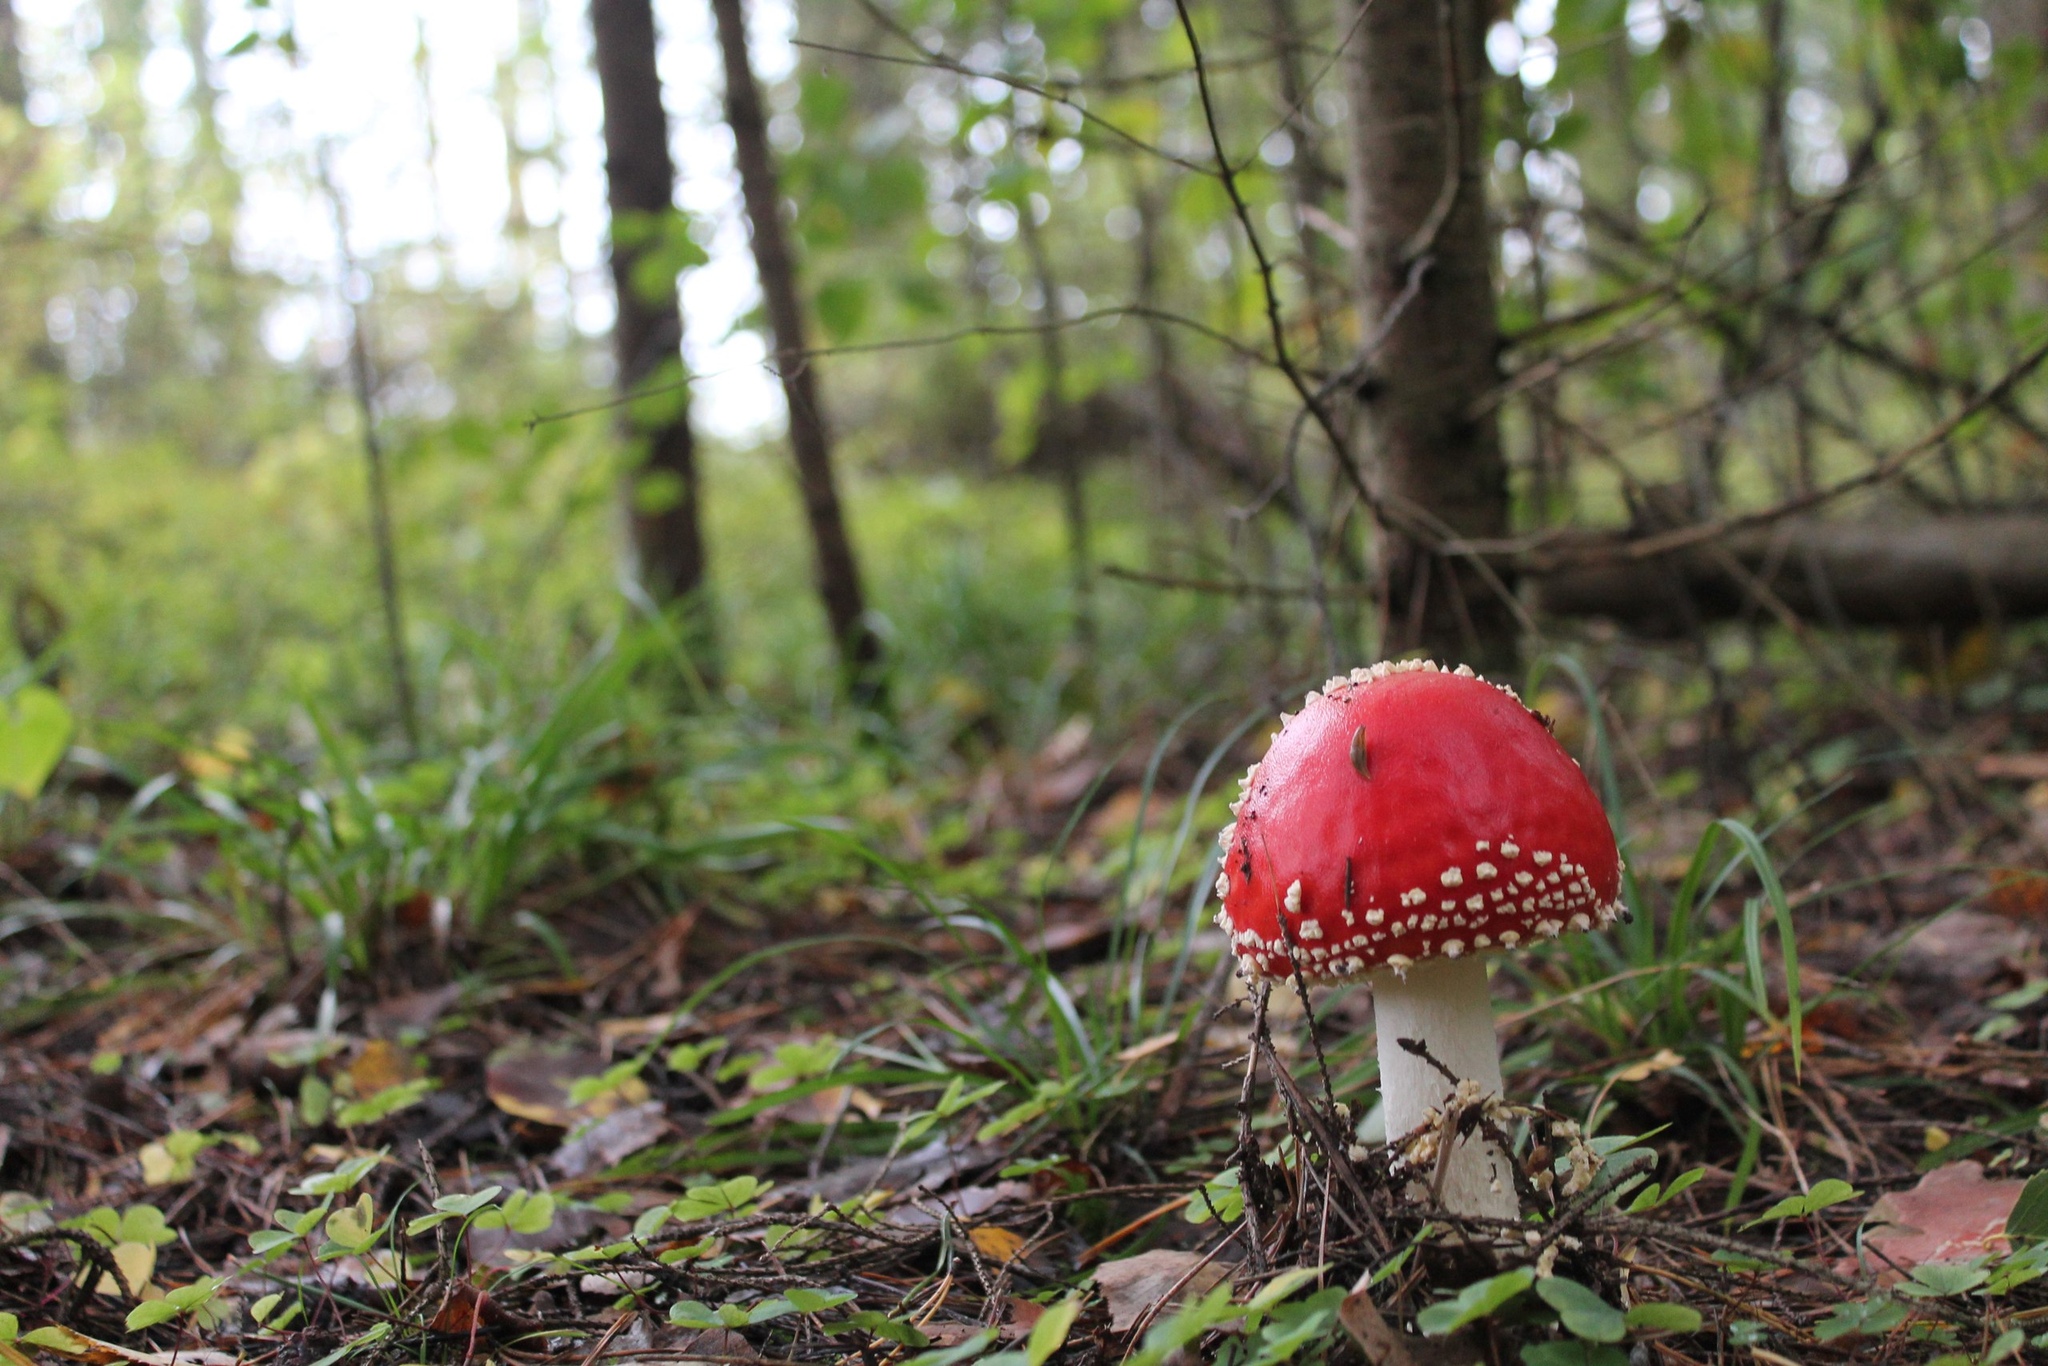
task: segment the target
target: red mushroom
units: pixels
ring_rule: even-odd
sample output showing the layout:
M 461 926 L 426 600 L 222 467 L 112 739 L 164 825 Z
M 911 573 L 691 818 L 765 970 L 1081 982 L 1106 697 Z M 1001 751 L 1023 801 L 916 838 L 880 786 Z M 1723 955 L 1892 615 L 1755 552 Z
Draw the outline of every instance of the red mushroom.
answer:
M 1297 971 L 1311 983 L 1368 976 L 1373 989 L 1387 1133 L 1396 1139 L 1425 1123 L 1457 1090 L 1431 1062 L 1398 1045 L 1412 1039 L 1467 1086 L 1466 1102 L 1503 1093 L 1483 953 L 1607 924 L 1622 914 L 1620 857 L 1602 806 L 1578 766 L 1513 690 L 1428 661 L 1382 663 L 1330 681 L 1281 726 L 1263 760 L 1248 771 L 1225 830 L 1218 916 L 1247 979 L 1285 978 Z M 1520 1215 L 1506 1158 L 1491 1141 L 1474 1138 L 1452 1153 L 1443 1191 L 1446 1209 L 1509 1220 Z

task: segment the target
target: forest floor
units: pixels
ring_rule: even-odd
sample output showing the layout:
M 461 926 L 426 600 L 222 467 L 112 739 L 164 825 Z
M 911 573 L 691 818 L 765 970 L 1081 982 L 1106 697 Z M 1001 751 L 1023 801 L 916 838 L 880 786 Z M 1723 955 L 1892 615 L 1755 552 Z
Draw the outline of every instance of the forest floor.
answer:
M 1113 752 L 1071 726 L 1035 755 L 994 754 L 912 787 L 873 782 L 840 822 L 808 820 L 683 839 L 660 804 L 678 754 L 627 730 L 584 749 L 567 797 L 521 770 L 525 799 L 490 807 L 510 835 L 459 866 L 415 847 L 398 778 L 298 790 L 233 745 L 189 753 L 161 784 L 69 765 L 30 817 L 15 807 L 0 875 L 0 1357 L 113 1363 L 856 1361 L 863 1366 L 1361 1359 L 1388 1364 L 2024 1360 L 2048 1340 L 2048 1187 L 2048 1143 L 2048 887 L 2029 795 L 2048 792 L 2048 741 L 2015 721 L 1946 724 L 1932 752 L 1873 743 L 1855 720 L 1805 717 L 1809 744 L 1762 736 L 1717 779 L 1695 736 L 1643 753 L 1584 731 L 1611 798 L 1624 791 L 1637 921 L 1500 966 L 1494 983 L 1528 1222 L 1493 1230 L 1449 1217 L 1403 1179 L 1372 1115 L 1376 1069 L 1367 991 L 1247 996 L 1198 893 L 1219 781 L 1257 750 L 1230 737 Z M 492 872 L 486 854 L 547 844 L 527 875 Z M 466 913 L 484 884 L 503 889 L 486 927 Z M 1771 743 L 1783 784 L 1758 795 Z

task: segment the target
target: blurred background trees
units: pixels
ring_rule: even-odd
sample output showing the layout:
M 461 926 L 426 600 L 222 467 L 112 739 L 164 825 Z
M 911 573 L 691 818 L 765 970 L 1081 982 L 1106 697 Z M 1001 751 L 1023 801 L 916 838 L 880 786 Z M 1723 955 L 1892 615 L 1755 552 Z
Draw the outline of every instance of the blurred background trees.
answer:
M 302 737 L 316 719 L 397 739 L 358 465 L 366 419 L 389 451 L 407 650 L 429 732 L 463 736 L 623 622 L 683 601 L 687 672 L 734 695 L 831 712 L 847 667 L 872 701 L 884 658 L 900 709 L 934 744 L 1041 743 L 1072 710 L 1128 721 L 1202 686 L 1257 687 L 1410 647 L 1504 667 L 1559 643 L 1662 638 L 1703 684 L 1777 630 L 1844 678 L 1901 667 L 1945 697 L 1981 678 L 2048 602 L 2048 421 L 2035 368 L 2047 330 L 2039 7 L 1801 0 L 1339 6 L 1118 0 L 754 0 L 538 0 L 470 15 L 384 2 L 354 17 L 233 0 L 13 0 L 0 34 L 0 578 L 15 611 L 10 679 L 61 670 L 90 742 L 117 750 L 233 723 Z M 371 320 L 370 415 L 350 399 L 349 312 Z M 759 115 L 720 96 L 744 57 L 760 78 Z M 345 252 L 319 199 L 325 157 L 352 230 Z

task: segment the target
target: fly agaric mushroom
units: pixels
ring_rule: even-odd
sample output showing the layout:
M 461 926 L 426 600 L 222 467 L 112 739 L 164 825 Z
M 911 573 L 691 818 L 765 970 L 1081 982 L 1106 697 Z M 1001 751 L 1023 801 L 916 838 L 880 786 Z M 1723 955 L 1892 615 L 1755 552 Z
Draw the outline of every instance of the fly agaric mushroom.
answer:
M 1281 725 L 1264 759 L 1248 771 L 1219 842 L 1224 849 L 1218 918 L 1249 981 L 1300 976 L 1317 983 L 1368 976 L 1373 990 L 1387 1134 L 1395 1139 L 1423 1125 L 1461 1089 L 1466 1104 L 1504 1091 L 1482 953 L 1604 925 L 1621 916 L 1621 860 L 1602 806 L 1576 763 L 1511 689 L 1425 661 L 1387 662 L 1332 679 Z M 1520 1216 L 1507 1158 L 1490 1139 L 1474 1134 L 1450 1154 L 1441 1193 L 1452 1212 L 1511 1220 Z M 1421 1043 L 1427 1059 L 1399 1046 L 1402 1039 Z M 1430 1058 L 1465 1083 L 1456 1088 Z

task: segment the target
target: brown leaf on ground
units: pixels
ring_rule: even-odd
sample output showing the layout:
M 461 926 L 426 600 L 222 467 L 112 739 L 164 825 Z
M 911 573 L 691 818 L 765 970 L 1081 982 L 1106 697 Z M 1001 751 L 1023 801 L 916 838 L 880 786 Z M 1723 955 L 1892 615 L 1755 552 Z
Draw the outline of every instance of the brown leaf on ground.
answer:
M 395 1038 L 407 1030 L 428 1031 L 461 999 L 463 988 L 458 982 L 443 986 L 410 992 L 368 1007 L 363 1015 L 367 1033 L 380 1038 Z
M 2048 873 L 2035 869 L 2016 867 L 1991 869 L 1986 904 L 1992 911 L 2011 920 L 2033 923 L 2048 921 Z
M 411 1061 L 402 1049 L 387 1039 L 377 1038 L 368 1041 L 346 1072 L 357 1096 L 369 1097 L 413 1079 L 414 1071 Z
M 1177 1306 L 1207 1293 L 1227 1277 L 1230 1268 L 1191 1251 L 1156 1249 L 1132 1257 L 1106 1262 L 1097 1267 L 1092 1278 L 1106 1299 L 1111 1315 L 1111 1332 L 1126 1332 L 1157 1306 Z
M 1979 986 L 2007 969 L 2014 961 L 2024 958 L 2035 942 L 2034 935 L 2005 917 L 1990 912 L 1961 910 L 1937 918 L 1912 937 L 1899 959 L 1900 977 L 1947 985 Z
M 548 1160 L 548 1166 L 566 1178 L 573 1179 L 612 1167 L 661 1138 L 669 1129 L 662 1105 L 657 1101 L 648 1101 L 641 1104 L 619 1109 L 566 1140 Z
M 638 1104 L 649 1098 L 645 1083 L 633 1077 L 615 1091 L 596 1098 L 582 1106 L 571 1106 L 569 1093 L 575 1082 L 604 1073 L 608 1060 L 595 1051 L 566 1044 L 545 1045 L 529 1038 L 506 1045 L 493 1054 L 486 1064 L 486 1089 L 493 1104 L 510 1115 L 555 1127 L 570 1129 L 585 1118 L 602 1117 L 623 1104 Z
M 1415 1366 L 1404 1341 L 1406 1336 L 1388 1324 L 1372 1301 L 1369 1290 L 1362 1285 L 1350 1292 L 1339 1307 L 1338 1320 L 1356 1342 L 1372 1366 Z
M 1882 1277 L 1897 1280 L 1897 1273 L 1921 1264 L 1964 1261 L 1988 1252 L 2003 1252 L 2009 1245 L 2003 1234 L 2005 1223 L 2026 1183 L 2016 1180 L 1986 1180 L 1982 1165 L 1974 1161 L 1958 1161 L 1936 1168 L 1911 1189 L 1888 1193 L 1875 1202 L 1867 1219 L 1872 1228 L 1864 1240 Z

